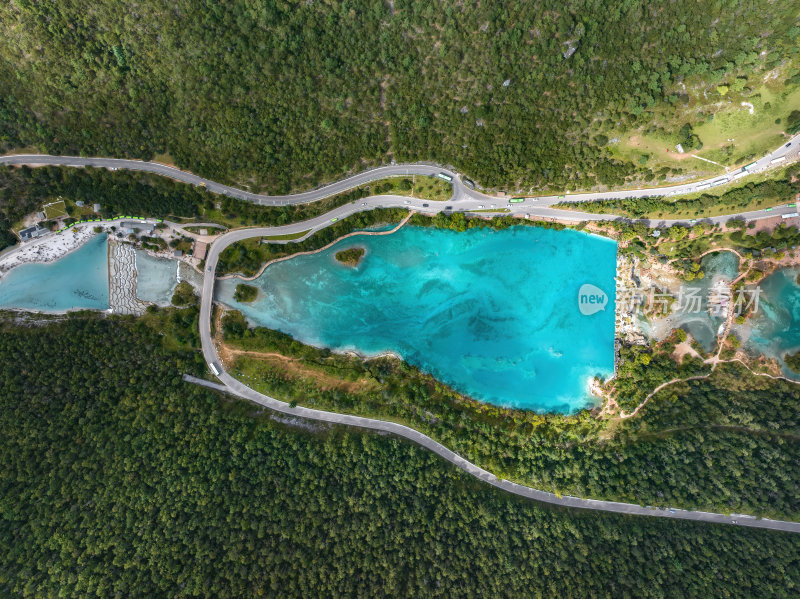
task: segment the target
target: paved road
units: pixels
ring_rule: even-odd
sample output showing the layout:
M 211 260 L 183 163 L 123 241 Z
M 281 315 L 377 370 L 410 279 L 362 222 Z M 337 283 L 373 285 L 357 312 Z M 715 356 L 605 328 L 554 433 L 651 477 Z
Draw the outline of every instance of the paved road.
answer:
M 385 177 L 407 175 L 436 175 L 442 173 L 452 177 L 454 190 L 451 202 L 471 200 L 476 204 L 488 204 L 502 202 L 493 196 L 489 196 L 465 184 L 465 179 L 449 168 L 423 163 L 392 165 L 370 169 L 315 190 L 290 195 L 272 196 L 252 193 L 206 179 L 185 171 L 159 163 L 125 159 L 39 155 L 37 154 L 0 156 L 0 164 L 54 165 L 79 167 L 88 166 L 151 172 L 195 185 L 203 185 L 211 191 L 263 205 L 287 205 L 313 202 Z M 668 196 L 694 192 L 726 183 L 747 174 L 741 169 L 733 169 L 728 172 L 697 182 L 653 188 L 571 194 L 560 196 L 541 196 L 536 201 L 535 206 L 548 206 L 560 201 L 576 202 L 581 201 L 638 197 Z M 800 147 L 800 134 L 752 164 L 747 172 L 758 172 L 797 158 Z

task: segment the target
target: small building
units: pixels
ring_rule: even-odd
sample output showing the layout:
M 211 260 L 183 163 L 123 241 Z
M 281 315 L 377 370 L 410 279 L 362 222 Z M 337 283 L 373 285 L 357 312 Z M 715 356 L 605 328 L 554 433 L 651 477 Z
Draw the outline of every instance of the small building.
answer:
M 654 229 L 651 235 L 652 237 L 656 238 L 660 237 L 660 235 L 661 233 L 659 229 Z
M 193 248 L 193 257 L 199 260 L 204 260 L 206 256 L 207 248 L 208 244 L 200 241 L 195 241 Z
M 85 203 L 84 201 L 80 200 L 79 200 L 75 202 L 75 203 L 77 207 L 84 207 Z
M 156 229 L 154 224 L 141 221 L 142 222 L 132 221 L 121 221 L 119 225 L 123 232 L 129 234 L 138 231 L 144 234 L 149 235 Z
M 183 255 L 183 251 L 181 250 L 174 250 L 173 255 L 176 258 L 181 258 Z
M 96 213 L 99 213 L 101 209 L 101 204 L 97 203 L 95 203 L 93 207 L 93 211 Z
M 48 229 L 36 225 L 19 231 L 19 234 L 21 241 L 28 241 L 43 235 L 48 232 Z
M 46 220 L 46 215 L 44 211 L 42 211 L 37 213 L 37 218 L 39 221 L 43 221 Z

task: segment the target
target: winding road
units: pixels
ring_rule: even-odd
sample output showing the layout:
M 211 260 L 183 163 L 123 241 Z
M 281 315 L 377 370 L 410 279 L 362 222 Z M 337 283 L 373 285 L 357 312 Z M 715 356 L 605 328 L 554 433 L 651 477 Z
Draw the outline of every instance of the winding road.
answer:
M 253 193 L 212 181 L 174 167 L 155 162 L 126 159 L 19 154 L 0 156 L 0 164 L 39 166 L 48 165 L 75 167 L 91 167 L 149 172 L 187 183 L 204 187 L 210 191 L 262 205 L 288 205 L 314 202 L 370 182 L 391 176 L 444 174 L 452 178 L 454 191 L 450 202 L 459 204 L 457 209 L 465 212 L 483 204 L 488 208 L 493 203 L 499 207 L 504 200 L 481 192 L 466 183 L 466 179 L 450 168 L 424 163 L 386 165 L 369 169 L 317 189 L 290 195 L 272 196 Z M 535 201 L 527 200 L 524 204 L 511 204 L 507 207 L 518 213 L 532 213 L 542 217 L 575 219 L 579 214 L 581 220 L 607 220 L 615 215 L 592 215 L 548 208 L 559 202 L 577 202 L 593 200 L 680 195 L 699 191 L 727 183 L 747 174 L 763 171 L 797 158 L 800 150 L 800 135 L 796 135 L 773 151 L 749 165 L 747 169 L 734 169 L 704 180 L 667 186 L 639 189 L 538 196 Z
M 720 185 L 734 177 L 736 173 L 703 181 L 655 189 L 575 194 L 565 197 L 547 196 L 514 205 L 466 186 L 458 174 L 450 170 L 426 164 L 392 165 L 369 170 L 316 190 L 288 196 L 266 196 L 247 192 L 213 182 L 175 168 L 156 163 L 120 159 L 64 157 L 40 155 L 0 156 L 0 163 L 35 165 L 90 166 L 151 172 L 196 185 L 204 184 L 208 190 L 264 205 L 281 205 L 313 202 L 368 182 L 390 176 L 415 174 L 432 175 L 443 173 L 453 178 L 454 194 L 449 202 L 431 202 L 393 195 L 375 196 L 344 205 L 316 218 L 279 227 L 238 229 L 217 237 L 209 248 L 203 282 L 199 327 L 203 356 L 222 384 L 186 376 L 188 381 L 235 395 L 281 413 L 333 424 L 351 426 L 393 434 L 416 443 L 469 474 L 499 489 L 540 502 L 572 508 L 750 527 L 800 533 L 800 522 L 764 519 L 746 515 L 715 513 L 649 506 L 557 495 L 501 479 L 465 459 L 426 435 L 398 423 L 289 405 L 251 389 L 227 373 L 222 367 L 212 340 L 210 327 L 217 265 L 221 252 L 231 244 L 252 237 L 283 235 L 310 230 L 309 235 L 337 220 L 358 212 L 379 207 L 397 207 L 428 212 L 485 210 L 494 207 L 506 209 L 515 214 L 527 214 L 537 218 L 557 218 L 575 221 L 618 219 L 617 215 L 598 215 L 556 209 L 551 206 L 557 202 L 668 195 L 697 191 L 698 187 Z M 780 161 L 796 159 L 800 145 L 798 136 L 755 163 L 748 172 L 763 170 Z M 757 211 L 737 215 L 751 220 L 781 213 Z M 733 215 L 703 220 L 724 223 Z M 679 221 L 656 221 L 666 225 Z

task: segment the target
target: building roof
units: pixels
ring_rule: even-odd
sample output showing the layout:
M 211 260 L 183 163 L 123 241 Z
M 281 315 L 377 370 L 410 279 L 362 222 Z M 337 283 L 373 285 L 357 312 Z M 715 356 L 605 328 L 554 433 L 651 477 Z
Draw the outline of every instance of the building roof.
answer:
M 181 250 L 174 250 L 173 255 L 175 257 L 182 257 L 183 255 L 183 251 Z
M 28 240 L 39 236 L 47 232 L 48 230 L 37 225 L 23 229 L 18 232 L 21 240 Z

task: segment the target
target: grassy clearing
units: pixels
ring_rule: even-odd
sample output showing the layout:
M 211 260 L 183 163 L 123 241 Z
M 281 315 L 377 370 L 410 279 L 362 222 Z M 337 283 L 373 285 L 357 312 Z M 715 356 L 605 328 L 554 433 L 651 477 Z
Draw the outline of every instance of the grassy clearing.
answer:
M 277 241 L 284 240 L 293 240 L 301 238 L 308 234 L 312 230 L 310 229 L 300 232 L 281 235 L 265 236 L 261 238 L 264 240 L 273 240 Z
M 81 220 L 82 218 L 94 215 L 93 204 L 85 203 L 84 206 L 79 206 L 72 200 L 65 200 L 66 212 L 72 217 Z
M 420 176 L 418 175 L 413 177 L 413 189 L 412 193 L 413 197 L 435 201 L 447 201 L 452 197 L 453 189 L 452 184 L 438 177 L 432 176 Z
M 651 127 L 612 131 L 608 136 L 619 140 L 607 148 L 613 157 L 644 165 L 653 170 L 664 167 L 681 168 L 688 177 L 710 176 L 724 172 L 723 168 L 690 156 L 694 154 L 728 167 L 736 166 L 763 155 L 779 146 L 786 139 L 783 134 L 787 115 L 800 104 L 800 87 L 784 87 L 785 72 L 766 82 L 758 80 L 749 83 L 738 92 L 731 89 L 723 95 L 716 90 L 720 82 L 713 83 L 702 81 L 687 82 L 688 101 L 683 104 L 679 102 L 674 108 L 654 114 Z M 703 149 L 677 154 L 676 145 L 679 141 L 677 132 L 685 123 L 690 123 L 703 144 Z
M 696 127 L 695 131 L 703 142 L 705 147 L 697 155 L 731 166 L 743 163 L 751 157 L 756 157 L 766 154 L 781 144 L 784 139 L 783 132 L 787 115 L 800 104 L 800 88 L 787 90 L 765 84 L 758 88 L 752 95 L 732 97 L 725 108 L 715 114 L 713 119 Z M 742 101 L 753 105 L 753 114 L 750 114 L 749 106 L 742 105 Z
M 49 204 L 44 207 L 44 211 L 46 219 L 50 220 L 64 217 L 68 216 L 66 205 L 64 200 L 60 200 Z
M 613 158 L 645 165 L 652 170 L 656 171 L 662 168 L 677 168 L 682 169 L 693 178 L 700 178 L 724 173 L 724 168 L 687 156 L 681 159 L 676 157 L 675 142 L 667 137 L 654 134 L 646 134 L 639 132 L 618 133 L 619 142 L 608 147 Z
M 152 159 L 152 161 L 168 165 L 174 165 L 175 161 L 173 157 L 168 153 L 161 153 L 155 155 Z

